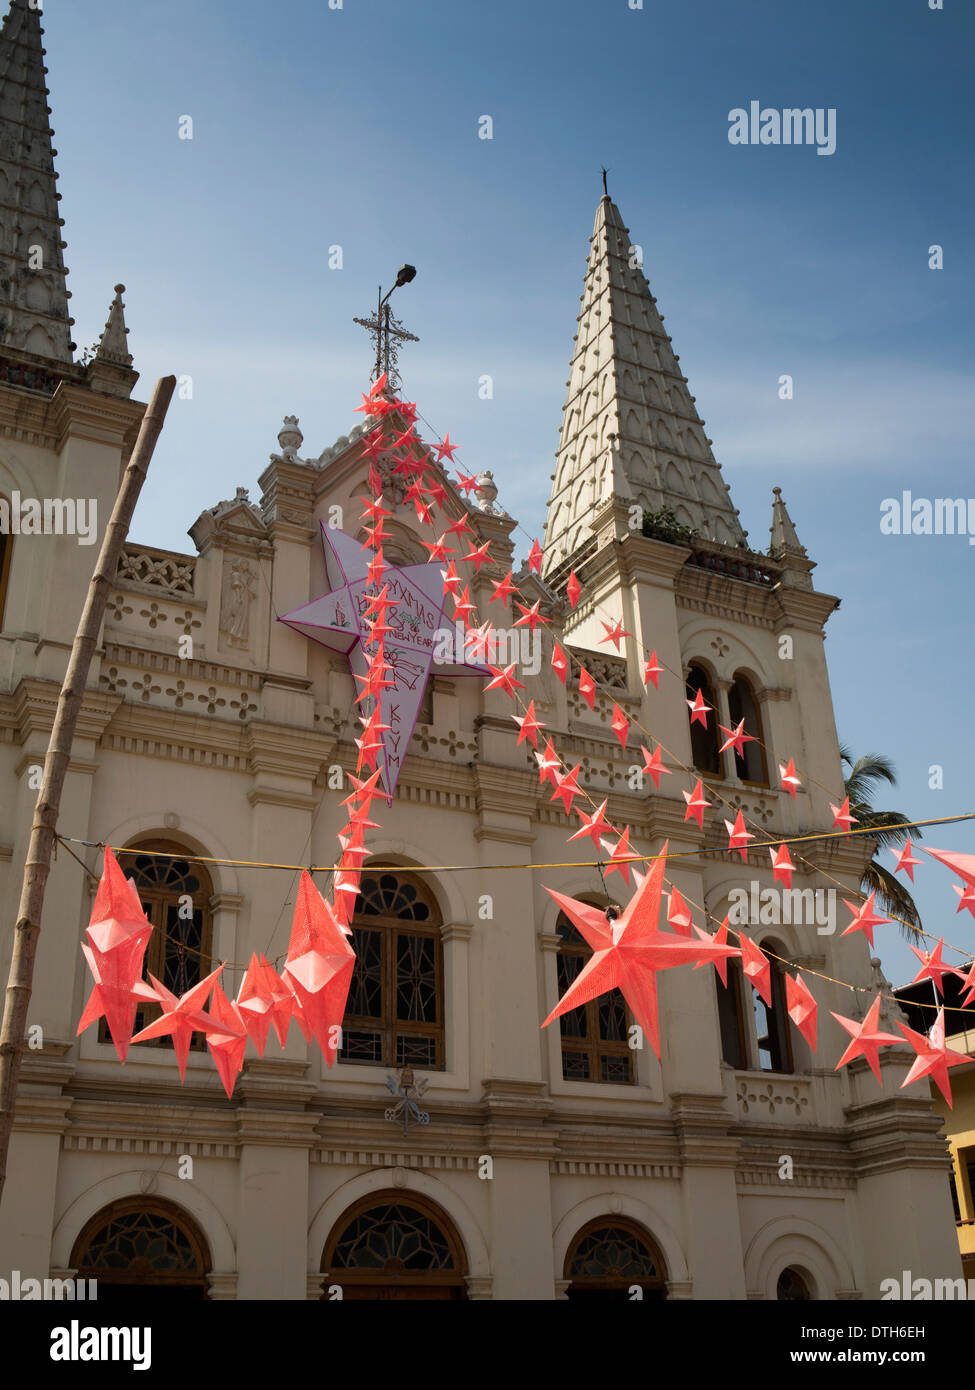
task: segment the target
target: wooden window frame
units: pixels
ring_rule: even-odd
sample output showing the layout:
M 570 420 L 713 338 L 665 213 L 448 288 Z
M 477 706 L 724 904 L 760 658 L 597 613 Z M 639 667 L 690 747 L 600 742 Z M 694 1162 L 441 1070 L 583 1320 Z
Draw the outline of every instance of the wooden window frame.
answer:
M 727 965 L 728 983 L 725 987 L 715 971 L 715 986 L 717 991 L 724 991 L 726 997 L 730 994 L 730 1006 L 734 1012 L 740 1062 L 731 1061 L 725 1054 L 724 1038 L 721 1028 L 721 995 L 719 994 L 718 1010 L 719 1014 L 719 1038 L 723 1062 L 737 1070 L 749 1070 L 749 1050 L 743 1003 L 744 993 L 744 979 L 739 961 L 735 959 L 729 959 Z
M 578 1231 L 569 1244 L 563 1264 L 563 1279 L 570 1282 L 570 1289 L 578 1293 L 593 1292 L 619 1293 L 625 1296 L 635 1283 L 640 1286 L 646 1299 L 648 1292 L 651 1299 L 666 1299 L 668 1274 L 666 1262 L 657 1243 L 646 1229 L 639 1223 L 623 1216 L 617 1217 L 607 1214 L 589 1221 Z M 603 1230 L 621 1230 L 634 1237 L 643 1245 L 658 1270 L 657 1278 L 650 1279 L 636 1279 L 622 1275 L 617 1279 L 573 1275 L 571 1267 L 581 1244 L 591 1235 Z
M 451 1218 L 433 1201 L 413 1190 L 385 1189 L 361 1198 L 343 1212 L 332 1228 L 322 1254 L 320 1272 L 341 1286 L 372 1286 L 391 1285 L 408 1288 L 436 1287 L 457 1290 L 461 1297 L 466 1294 L 467 1257 L 463 1242 Z M 449 1270 L 414 1271 L 390 1269 L 349 1269 L 334 1266 L 337 1248 L 351 1225 L 358 1217 L 374 1208 L 386 1205 L 408 1207 L 420 1213 L 436 1226 L 450 1253 L 454 1267 Z M 327 1290 L 322 1295 L 323 1301 L 329 1297 Z
M 380 1059 L 349 1055 L 343 1045 L 338 1061 L 349 1064 L 396 1069 L 408 1064 L 420 1071 L 446 1071 L 446 1034 L 442 916 L 436 898 L 423 879 L 407 870 L 390 869 L 377 873 L 365 865 L 362 878 L 380 878 L 390 875 L 402 883 L 409 883 L 416 889 L 418 899 L 426 905 L 430 914 L 428 921 L 417 921 L 390 913 L 364 914 L 360 909 L 361 898 L 357 900 L 351 924 L 354 947 L 356 931 L 378 931 L 382 933 L 381 1016 L 354 1015 L 348 1008 L 343 1019 L 343 1032 L 380 1033 Z M 399 956 L 398 941 L 401 936 L 416 936 L 431 939 L 434 946 L 436 1006 L 436 1023 L 423 1023 L 400 1019 L 396 1013 Z M 433 1038 L 435 1046 L 435 1062 L 397 1061 L 397 1046 L 401 1038 Z
M 77 1277 L 94 1279 L 104 1285 L 150 1285 L 158 1287 L 191 1287 L 201 1289 L 206 1297 L 208 1289 L 207 1276 L 212 1268 L 211 1256 L 205 1236 L 192 1216 L 174 1203 L 155 1197 L 129 1196 L 115 1201 L 102 1208 L 91 1217 L 76 1238 L 72 1250 L 70 1267 L 77 1271 Z M 86 1254 L 95 1236 L 106 1226 L 129 1215 L 140 1215 L 145 1213 L 160 1216 L 178 1228 L 188 1241 L 195 1255 L 197 1267 L 195 1271 L 182 1270 L 175 1272 L 110 1270 L 86 1263 Z
M 622 1041 L 602 1038 L 600 1034 L 600 1015 L 608 1000 L 617 990 L 586 1003 L 560 1017 L 560 1051 L 563 1081 L 578 1084 L 596 1084 L 608 1086 L 624 1086 L 637 1084 L 634 1050 L 628 1046 L 629 1030 L 634 1021 L 626 1001 L 621 997 L 625 1015 L 626 1038 Z M 557 959 L 573 958 L 582 960 L 583 964 L 591 958 L 592 952 L 576 929 L 577 941 L 560 939 Z M 602 1077 L 602 1058 L 626 1056 L 628 1067 L 627 1080 L 617 1081 Z M 586 1055 L 590 1074 L 585 1078 L 566 1075 L 567 1054 Z M 586 1033 L 584 1038 L 575 1038 L 566 1034 L 567 1019 L 577 1012 L 585 1012 Z M 563 925 L 574 926 L 561 911 L 557 920 L 556 932 Z M 596 903 L 591 905 L 601 907 L 605 905 Z

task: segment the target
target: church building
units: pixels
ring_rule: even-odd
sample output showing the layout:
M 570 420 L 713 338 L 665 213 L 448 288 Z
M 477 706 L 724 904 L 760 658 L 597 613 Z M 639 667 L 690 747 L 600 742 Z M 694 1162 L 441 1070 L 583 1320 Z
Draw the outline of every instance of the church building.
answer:
M 231 998 L 253 953 L 277 960 L 286 953 L 299 873 L 256 865 L 334 865 L 356 762 L 359 706 L 347 659 L 278 619 L 328 592 L 321 526 L 337 506 L 355 536 L 368 467 L 362 439 L 372 422 L 352 412 L 310 450 L 285 398 L 276 449 L 235 492 L 187 521 L 190 542 L 180 554 L 153 544 L 150 514 L 139 514 L 122 556 L 83 703 L 59 816 L 60 846 L 47 889 L 0 1229 L 0 1277 L 97 1279 L 98 1295 L 226 1299 L 874 1299 L 889 1276 L 959 1276 L 943 1126 L 923 1084 L 899 1089 L 914 1056 L 905 1045 L 881 1053 L 879 1084 L 865 1058 L 834 1069 L 849 1040 L 829 1011 L 860 1021 L 884 980 L 862 932 L 824 929 L 821 916 L 743 921 L 771 967 L 769 1003 L 733 960 L 724 985 L 710 962 L 659 974 L 660 1059 L 615 989 L 541 1027 L 591 952 L 546 888 L 602 908 L 634 891 L 589 863 L 595 851 L 540 773 L 504 690 L 434 672 L 424 691 L 391 804 L 376 800 L 352 928 L 356 963 L 335 1066 L 296 1029 L 248 1058 L 228 1100 L 200 1034 L 194 1036 L 183 1086 L 168 1038 L 133 1045 L 123 1066 L 101 1022 L 75 1035 L 91 982 L 81 949 L 105 844 L 114 847 L 154 927 L 145 966 L 180 994 L 222 963 Z M 483 622 L 493 588 L 513 567 L 521 598 L 545 616 L 516 672 L 556 749 L 639 856 L 668 850 L 667 875 L 707 931 L 776 884 L 766 839 L 830 830 L 843 783 L 823 641 L 837 599 L 816 589 L 810 559 L 775 488 L 766 548 L 750 544 L 619 210 L 607 193 L 595 210 L 538 574 L 522 561 L 531 541 L 504 508 L 504 460 L 486 460 L 469 494 L 443 469 L 444 511 L 491 560 L 464 579 Z M 97 503 L 99 542 L 143 415 L 119 284 L 95 355 L 76 359 L 39 12 L 12 0 L 0 37 L 0 514 L 10 519 L 0 541 L 0 972 L 5 981 L 37 788 L 58 696 L 97 548 L 59 526 L 16 526 L 31 499 L 52 522 Z M 854 899 L 871 844 L 841 834 L 796 848 L 793 886 Z M 388 477 L 386 563 L 419 565 L 435 536 Z M 786 977 L 802 970 L 820 1005 L 816 1053 L 787 1015 Z M 659 789 L 640 763 L 644 729 L 663 752 Z M 730 854 L 725 826 L 740 812 L 754 839 Z M 742 724 L 751 741 L 723 749 L 717 727 Z M 700 829 L 687 804 L 699 778 L 708 804 Z M 793 797 L 779 771 L 791 758 L 802 782 Z M 705 724 L 688 716 L 698 694 L 713 713 Z M 631 726 L 625 748 L 614 728 L 614 706 Z M 616 650 L 603 627 L 620 623 L 628 635 Z M 644 674 L 652 650 L 660 666 L 659 690 Z M 564 683 L 551 661 L 557 645 L 569 662 Z M 582 670 L 596 683 L 591 705 L 578 688 Z M 885 999 L 884 1030 L 903 1015 Z

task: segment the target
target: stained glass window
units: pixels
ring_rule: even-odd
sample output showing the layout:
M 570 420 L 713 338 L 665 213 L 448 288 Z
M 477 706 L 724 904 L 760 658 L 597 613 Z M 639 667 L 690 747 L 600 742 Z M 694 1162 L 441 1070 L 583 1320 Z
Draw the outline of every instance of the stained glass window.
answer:
M 362 876 L 352 927 L 356 962 L 343 1025 L 342 1060 L 397 1067 L 409 1064 L 427 1070 L 444 1069 L 443 970 L 440 918 L 434 898 L 419 878 L 405 873 L 366 874 Z
M 564 1277 L 571 1281 L 567 1293 L 569 1298 L 597 1294 L 629 1298 L 635 1285 L 639 1287 L 643 1298 L 666 1298 L 664 1262 L 648 1234 L 635 1223 L 625 1219 L 599 1218 L 580 1230 L 566 1254 Z
M 426 1198 L 416 1193 L 385 1191 L 363 1197 L 339 1219 L 326 1245 L 321 1263 L 325 1285 L 340 1284 L 345 1298 L 465 1298 L 467 1265 L 463 1244 L 447 1215 Z
M 628 1045 L 628 1029 L 632 1021 L 621 993 L 615 990 L 560 1016 L 563 1076 L 565 1080 L 594 1081 L 615 1084 L 632 1084 L 635 1080 L 633 1052 Z M 558 991 L 561 998 L 593 953 L 567 917 L 560 913 L 556 928 L 561 940 L 557 960 Z
M 140 1284 L 177 1285 L 205 1296 L 209 1256 L 204 1238 L 188 1215 L 169 1203 L 151 1199 L 126 1198 L 106 1207 L 90 1220 L 77 1239 L 70 1262 L 80 1278 L 94 1278 L 101 1285 Z

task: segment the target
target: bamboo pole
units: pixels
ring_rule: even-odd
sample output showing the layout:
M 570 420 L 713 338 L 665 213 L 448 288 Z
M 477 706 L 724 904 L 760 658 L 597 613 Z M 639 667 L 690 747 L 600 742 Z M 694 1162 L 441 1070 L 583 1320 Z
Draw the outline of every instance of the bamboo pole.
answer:
M 123 478 L 90 583 L 61 691 L 47 749 L 42 782 L 36 802 L 23 878 L 0 1037 L 0 1202 L 3 1195 L 19 1073 L 21 1065 L 44 897 L 48 880 L 63 787 L 76 726 L 111 587 L 115 582 L 119 558 L 177 380 L 175 376 L 158 379 Z

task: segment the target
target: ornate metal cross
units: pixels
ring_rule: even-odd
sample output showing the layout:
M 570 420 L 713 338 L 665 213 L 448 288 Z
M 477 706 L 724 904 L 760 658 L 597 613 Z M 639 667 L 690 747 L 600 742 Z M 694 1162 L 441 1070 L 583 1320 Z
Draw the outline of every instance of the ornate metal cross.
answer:
M 419 342 L 419 338 L 406 330 L 399 319 L 392 313 L 388 301 L 384 303 L 380 286 L 378 308 L 370 318 L 355 317 L 353 321 L 366 329 L 375 342 L 374 380 L 385 371 L 389 387 L 396 392 L 401 383 L 398 368 L 398 354 L 401 343 L 408 341 Z

